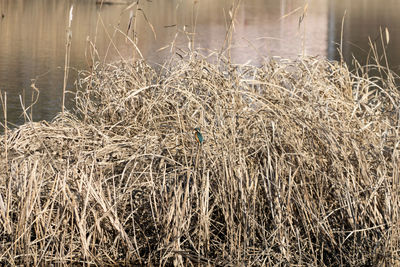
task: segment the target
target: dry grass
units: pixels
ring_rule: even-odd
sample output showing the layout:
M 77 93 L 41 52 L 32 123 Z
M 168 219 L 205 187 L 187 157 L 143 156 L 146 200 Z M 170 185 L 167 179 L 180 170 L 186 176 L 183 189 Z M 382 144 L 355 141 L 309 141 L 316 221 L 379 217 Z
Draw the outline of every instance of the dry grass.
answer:
M 232 65 L 222 62 L 213 64 L 198 55 L 190 60 L 177 61 L 156 71 L 144 62 L 97 65 L 79 81 L 84 89 L 77 94 L 77 115 L 60 116 L 51 123 L 30 123 L 8 132 L 7 139 L 1 138 L 0 179 L 0 209 L 1 231 L 0 262 L 10 264 L 32 264 L 159 265 L 278 265 L 396 265 L 400 256 L 399 114 L 400 98 L 394 76 L 378 66 L 383 78 L 369 75 L 365 68 L 360 68 L 352 75 L 345 66 L 318 58 L 308 58 L 291 62 L 270 62 L 261 67 Z M 199 148 L 192 133 L 193 127 L 200 127 L 206 142 Z

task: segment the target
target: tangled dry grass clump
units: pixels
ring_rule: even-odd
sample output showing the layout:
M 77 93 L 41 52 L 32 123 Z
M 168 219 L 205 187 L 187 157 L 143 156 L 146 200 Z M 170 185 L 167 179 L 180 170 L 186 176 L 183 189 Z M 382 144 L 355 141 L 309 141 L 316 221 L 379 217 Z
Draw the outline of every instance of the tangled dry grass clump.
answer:
M 60 116 L 50 123 L 32 123 L 21 126 L 1 138 L 0 189 L 1 246 L 0 261 L 7 264 L 170 265 L 218 265 L 223 266 L 308 265 L 321 266 L 356 265 L 399 265 L 400 233 L 399 135 L 400 97 L 394 74 L 384 72 L 385 77 L 373 76 L 362 67 L 352 74 L 345 66 L 319 58 L 308 58 L 284 62 L 271 61 L 260 67 L 216 62 L 194 55 L 191 59 L 175 61 L 156 70 L 142 61 L 97 65 L 79 81 L 81 88 L 76 97 L 76 113 Z M 200 127 L 205 140 L 201 147 L 197 144 L 192 131 L 194 127 Z

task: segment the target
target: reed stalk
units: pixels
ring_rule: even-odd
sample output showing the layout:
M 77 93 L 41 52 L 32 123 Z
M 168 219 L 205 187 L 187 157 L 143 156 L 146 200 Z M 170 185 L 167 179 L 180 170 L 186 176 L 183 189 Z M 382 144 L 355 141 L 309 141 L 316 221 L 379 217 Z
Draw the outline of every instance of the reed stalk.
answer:
M 62 101 L 61 112 L 64 116 L 65 102 L 65 96 L 68 79 L 70 62 L 70 55 L 72 39 L 72 29 L 71 29 L 73 17 L 73 5 L 71 5 L 68 18 L 68 25 L 66 37 L 66 46 L 65 55 L 64 62 L 65 60 L 64 69 L 64 78 L 63 82 Z
M 4 126 L 4 140 L 5 158 L 5 162 L 8 163 L 8 144 L 7 140 L 8 134 L 7 115 L 7 92 L 4 92 L 4 99 L 1 91 L 0 98 L 1 104 L 3 108 Z

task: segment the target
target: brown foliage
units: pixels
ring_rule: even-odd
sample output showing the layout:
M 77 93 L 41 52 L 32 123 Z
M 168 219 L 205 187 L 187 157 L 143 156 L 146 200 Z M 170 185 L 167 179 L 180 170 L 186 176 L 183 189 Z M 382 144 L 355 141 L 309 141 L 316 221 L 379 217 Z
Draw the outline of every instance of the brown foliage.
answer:
M 114 265 L 149 264 L 160 265 L 274 265 L 278 264 L 329 265 L 370 265 L 395 264 L 399 256 L 399 144 L 399 92 L 393 82 L 393 73 L 387 72 L 388 78 L 370 77 L 361 69 L 351 74 L 346 67 L 320 58 L 307 58 L 290 62 L 269 62 L 260 67 L 212 63 L 198 56 L 160 67 L 158 71 L 143 62 L 97 65 L 78 82 L 83 88 L 76 96 L 76 114 L 60 116 L 50 123 L 29 123 L 9 132 L 6 139 L 1 137 L 0 180 L 0 261 L 9 264 L 36 264 L 41 263 Z M 200 127 L 206 141 L 200 148 L 193 135 L 193 127 Z

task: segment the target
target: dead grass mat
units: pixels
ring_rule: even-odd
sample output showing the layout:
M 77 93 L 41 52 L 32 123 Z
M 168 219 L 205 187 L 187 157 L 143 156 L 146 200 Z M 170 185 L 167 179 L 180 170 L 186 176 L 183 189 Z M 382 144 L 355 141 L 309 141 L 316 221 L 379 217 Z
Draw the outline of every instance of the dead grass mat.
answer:
M 53 122 L 28 123 L 1 137 L 0 179 L 0 262 L 8 264 L 60 264 L 129 265 L 134 264 L 175 265 L 315 265 L 399 265 L 399 144 L 399 94 L 393 74 L 386 70 L 384 78 L 370 75 L 362 68 L 352 73 L 344 66 L 317 57 L 285 62 L 271 61 L 260 67 L 212 63 L 198 56 L 188 60 L 181 60 L 155 70 L 144 62 L 98 65 L 78 81 L 82 89 L 77 94 L 75 115 L 58 116 Z M 205 140 L 201 147 L 197 144 L 192 131 L 194 127 L 200 127 Z

